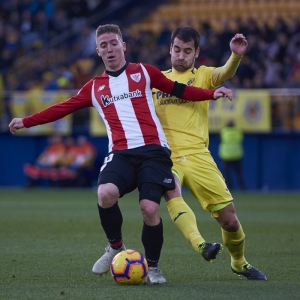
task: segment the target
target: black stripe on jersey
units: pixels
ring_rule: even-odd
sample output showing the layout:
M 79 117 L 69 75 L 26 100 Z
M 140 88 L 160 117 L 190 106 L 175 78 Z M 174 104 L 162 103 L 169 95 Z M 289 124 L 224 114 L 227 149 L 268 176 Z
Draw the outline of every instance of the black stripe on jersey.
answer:
M 183 95 L 186 85 L 181 83 L 179 83 L 176 81 L 175 80 L 173 88 L 171 92 L 171 95 L 173 95 L 181 99 L 182 99 Z

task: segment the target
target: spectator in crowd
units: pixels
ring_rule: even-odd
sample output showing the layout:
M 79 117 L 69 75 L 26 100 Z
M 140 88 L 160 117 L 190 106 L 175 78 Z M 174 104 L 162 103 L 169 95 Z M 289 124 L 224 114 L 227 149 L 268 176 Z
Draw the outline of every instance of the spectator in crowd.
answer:
M 89 80 L 92 78 L 93 70 L 93 63 L 91 59 L 85 58 L 87 59 L 79 59 L 74 66 L 74 79 L 73 77 L 74 83 L 74 88 L 78 90 L 79 89 Z
M 300 50 L 296 58 L 296 62 L 291 71 L 290 75 L 290 79 L 293 84 L 298 87 L 300 86 Z
M 73 182 L 77 177 L 77 172 L 70 168 L 71 164 L 75 161 L 77 153 L 77 148 L 74 137 L 70 136 L 67 136 L 64 141 L 65 145 L 65 150 L 62 157 L 60 165 L 57 171 L 57 178 L 59 178 L 62 187 L 69 187 L 73 186 Z
M 46 179 L 53 185 L 60 187 L 90 187 L 97 178 L 98 172 L 94 165 L 97 154 L 95 147 L 88 141 L 86 137 L 82 135 L 78 136 L 76 144 L 74 137 L 69 136 L 64 139 L 60 136 L 54 135 L 48 138 L 48 145 L 36 160 L 34 164 L 26 164 L 24 167 L 24 173 L 28 176 L 29 180 L 27 187 L 32 187 L 37 185 L 39 179 Z
M 53 73 L 51 72 L 44 72 L 42 75 L 41 89 L 45 91 L 54 91 L 58 90 L 58 85 Z
M 49 20 L 49 38 L 54 38 L 65 31 L 70 29 L 70 23 L 67 17 L 67 11 L 63 10 L 64 9 L 60 9 L 52 16 L 54 17 Z
M 29 180 L 27 187 L 32 187 L 36 185 L 38 179 L 45 179 L 49 180 L 52 185 L 58 180 L 58 174 L 56 170 L 61 164 L 65 150 L 65 146 L 62 137 L 59 135 L 53 135 L 48 137 L 48 146 L 44 150 L 38 157 L 34 163 L 35 164 L 25 164 L 24 169 L 24 173 L 28 176 Z
M 47 17 L 49 17 L 53 16 L 54 10 L 54 5 L 53 0 L 35 0 L 31 1 L 27 1 L 29 5 L 29 10 L 34 14 L 38 12 L 38 11 L 42 11 Z
M 21 15 L 20 31 L 21 35 L 20 37 L 21 39 L 21 45 L 23 49 L 27 52 L 31 50 L 33 44 L 40 40 L 40 36 L 37 32 L 33 31 L 33 23 L 32 16 L 30 10 L 24 10 Z
M 72 162 L 70 162 L 69 167 L 72 170 L 76 172 L 76 177 L 73 182 L 73 186 L 82 187 L 86 187 L 91 186 L 94 180 L 97 179 L 97 174 L 98 170 L 96 169 L 94 164 L 97 156 L 97 152 L 95 147 L 87 139 L 84 135 L 80 135 L 77 139 L 77 143 L 74 157 Z
M 79 57 L 86 58 L 87 58 L 91 57 L 95 55 L 95 43 L 94 28 L 91 27 L 86 24 L 80 29 L 80 34 L 77 41 L 79 50 Z
M 232 170 L 236 174 L 240 190 L 245 190 L 245 186 L 242 171 L 242 166 L 241 162 L 244 154 L 242 145 L 243 139 L 243 133 L 240 129 L 236 127 L 233 120 L 229 120 L 226 125 L 226 126 L 221 129 L 220 135 L 219 156 L 221 159 L 223 164 L 225 180 L 227 185 L 229 189 L 233 189 L 231 174 Z

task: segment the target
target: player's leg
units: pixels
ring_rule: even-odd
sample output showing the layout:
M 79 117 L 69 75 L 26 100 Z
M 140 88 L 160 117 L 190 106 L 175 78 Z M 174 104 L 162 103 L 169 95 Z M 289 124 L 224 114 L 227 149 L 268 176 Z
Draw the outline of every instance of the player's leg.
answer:
M 245 242 L 245 235 L 242 227 L 236 215 L 235 209 L 233 203 L 228 202 L 224 203 L 222 208 L 218 207 L 217 205 L 214 207 L 215 211 L 212 211 L 212 215 L 214 216 L 221 226 L 222 230 L 222 236 L 224 245 L 226 246 L 231 256 L 231 267 L 233 272 L 244 276 L 249 279 L 256 280 L 267 280 L 266 276 L 262 272 L 255 268 L 247 262 L 244 256 Z
M 214 162 L 208 150 L 204 149 L 197 154 L 185 156 L 187 157 L 173 165 L 177 168 L 179 165 L 181 168 L 181 170 L 184 174 L 184 183 L 188 188 L 189 190 L 199 202 L 205 210 L 208 204 L 214 202 L 218 203 L 220 199 L 217 194 L 214 179 L 216 176 L 216 170 L 219 172 L 216 167 Z M 218 253 L 220 253 L 223 248 L 223 245 L 219 243 L 213 243 L 205 242 L 194 245 L 198 247 L 198 251 L 207 261 L 211 261 L 216 258 Z M 195 221 L 196 227 L 197 225 Z
M 222 233 L 223 242 L 229 252 L 231 256 L 231 265 L 238 268 L 242 266 L 246 261 L 244 255 L 245 239 L 245 235 L 241 225 L 236 215 L 234 205 L 231 201 L 230 201 L 217 205 L 210 205 L 210 211 L 212 212 L 212 216 L 217 220 L 221 227 Z
M 142 234 L 142 241 L 145 251 L 145 255 L 149 268 L 146 282 L 152 284 L 159 284 L 167 282 L 163 276 L 161 271 L 158 267 L 163 241 L 163 225 L 159 213 L 159 207 L 162 195 L 168 190 L 175 188 L 172 172 L 171 171 L 172 163 L 170 159 L 170 151 L 159 146 L 151 145 L 151 147 L 147 147 L 145 152 L 143 161 L 140 165 L 137 172 L 138 188 L 140 193 L 139 197 L 141 210 L 144 222 Z
M 198 229 L 195 215 L 192 210 L 184 200 L 182 196 L 181 189 L 181 183 L 178 175 L 180 168 L 177 164 L 173 166 L 174 179 L 176 188 L 174 190 L 170 190 L 165 193 L 164 198 L 165 198 L 169 214 L 172 220 L 177 227 L 183 234 L 186 239 L 190 242 L 193 248 L 197 252 L 199 252 L 199 246 L 205 241 Z M 174 172 L 176 168 L 177 172 Z M 183 174 L 182 172 L 179 173 Z
M 142 233 L 142 242 L 144 247 L 145 253 L 145 257 L 147 261 L 149 269 L 147 279 L 147 283 L 156 284 L 165 283 L 166 279 L 162 275 L 161 269 L 158 269 L 158 265 L 163 244 L 163 226 L 162 221 L 159 214 L 159 207 L 160 199 L 163 193 L 163 189 L 160 185 L 152 183 L 143 183 L 141 187 L 139 188 L 140 192 L 140 207 L 144 221 Z
M 121 156 L 110 154 L 106 158 L 104 164 L 101 168 L 98 183 L 99 183 L 98 192 L 98 210 L 101 224 L 108 240 L 109 245 L 105 248 L 106 252 L 94 265 L 91 271 L 96 274 L 101 275 L 109 271 L 110 265 L 115 255 L 125 249 L 125 247 L 123 243 L 121 229 L 123 221 L 122 214 L 118 205 L 118 198 L 123 196 L 127 192 L 131 191 L 136 184 L 135 172 L 132 166 L 125 161 Z
M 121 229 L 123 220 L 122 215 L 117 202 L 118 198 L 119 192 L 118 188 L 114 184 L 109 183 L 105 184 L 99 185 L 98 190 L 98 210 L 101 224 L 104 231 L 108 240 L 108 245 L 105 249 L 105 254 L 93 265 L 92 271 L 94 274 L 101 275 L 108 272 L 112 261 L 115 255 L 121 251 L 125 249 L 122 238 Z
M 263 273 L 259 271 L 246 262 L 244 255 L 245 235 L 241 225 L 236 215 L 232 196 L 227 187 L 224 179 L 222 175 L 209 152 L 207 153 L 200 153 L 198 160 L 201 160 L 202 170 L 201 178 L 204 181 L 202 185 L 204 187 L 201 194 L 202 196 L 201 203 L 204 209 L 206 209 L 211 212 L 213 217 L 218 221 L 221 226 L 223 242 L 229 251 L 232 263 L 231 265 L 234 272 L 240 272 L 249 279 L 266 279 Z M 197 189 L 194 193 L 195 197 L 197 197 Z

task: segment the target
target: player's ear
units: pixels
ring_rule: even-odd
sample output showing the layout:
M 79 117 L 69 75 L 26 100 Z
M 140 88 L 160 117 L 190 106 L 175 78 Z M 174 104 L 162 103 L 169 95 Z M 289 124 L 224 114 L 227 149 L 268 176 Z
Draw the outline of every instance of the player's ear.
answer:
M 96 47 L 96 51 L 99 57 L 101 57 L 100 52 L 98 48 L 99 47 Z
M 127 43 L 123 42 L 123 50 L 125 53 L 126 49 L 126 44 Z
M 199 54 L 200 50 L 200 47 L 198 47 L 195 52 L 195 58 L 197 58 Z
M 172 53 L 172 49 L 173 45 L 172 43 L 170 46 L 170 55 Z

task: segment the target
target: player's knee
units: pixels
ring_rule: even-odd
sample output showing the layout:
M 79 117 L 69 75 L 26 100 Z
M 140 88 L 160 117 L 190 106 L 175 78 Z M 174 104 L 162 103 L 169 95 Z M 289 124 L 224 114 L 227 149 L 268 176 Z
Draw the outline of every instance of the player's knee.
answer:
M 239 226 L 239 222 L 236 216 L 229 218 L 222 221 L 221 226 L 223 229 L 229 232 L 234 232 L 238 231 L 240 224 Z
M 114 185 L 110 183 L 105 183 L 107 184 L 100 184 L 98 188 L 97 194 L 98 194 L 98 205 L 104 208 L 110 207 L 116 203 L 118 199 L 119 195 L 119 193 L 118 188 Z
M 140 207 L 143 218 L 146 224 L 151 226 L 156 225 L 160 222 L 159 211 L 159 204 L 149 200 L 141 200 L 140 203 Z
M 154 216 L 158 214 L 159 208 L 158 204 L 152 201 L 147 200 L 144 200 L 140 201 L 140 208 L 143 215 L 150 216 L 148 217 Z
M 159 207 L 161 198 L 163 193 L 164 193 L 164 189 L 161 185 L 154 183 L 143 183 L 139 188 L 140 195 L 139 199 L 140 201 L 140 207 L 142 214 L 144 220 L 147 225 L 152 226 L 158 225 L 160 221 L 159 212 Z

